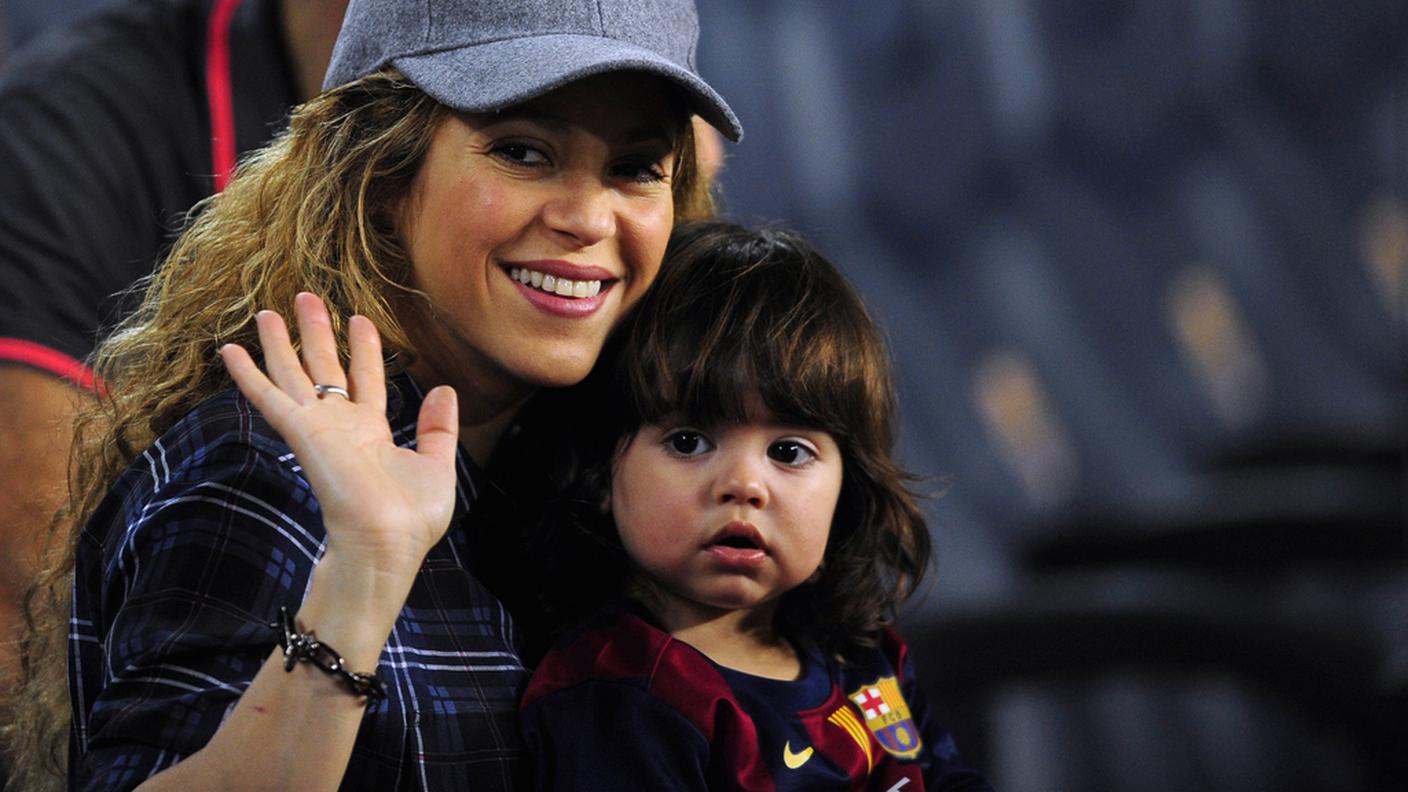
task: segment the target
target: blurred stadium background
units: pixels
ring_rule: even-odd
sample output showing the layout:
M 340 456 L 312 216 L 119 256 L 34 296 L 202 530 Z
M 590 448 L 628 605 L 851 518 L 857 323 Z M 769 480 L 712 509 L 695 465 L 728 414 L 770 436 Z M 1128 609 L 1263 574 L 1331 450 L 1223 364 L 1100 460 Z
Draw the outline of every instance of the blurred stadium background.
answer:
M 938 554 L 937 576 L 903 619 L 928 687 L 966 754 L 1004 790 L 1408 790 L 1408 4 L 1400 0 L 699 0 L 704 34 L 699 66 L 746 121 L 747 139 L 731 149 L 721 175 L 729 215 L 746 222 L 778 221 L 812 234 L 854 279 L 890 336 L 902 390 L 904 459 L 925 481 Z M 0 0 L 0 58 L 47 25 L 97 3 Z

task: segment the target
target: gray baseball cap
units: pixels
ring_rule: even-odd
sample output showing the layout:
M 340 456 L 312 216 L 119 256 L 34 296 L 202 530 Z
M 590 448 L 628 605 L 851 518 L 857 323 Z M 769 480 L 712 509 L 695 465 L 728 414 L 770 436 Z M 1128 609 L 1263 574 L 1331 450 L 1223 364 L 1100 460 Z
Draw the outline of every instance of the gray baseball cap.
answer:
M 692 100 L 694 111 L 732 140 L 741 139 L 742 127 L 727 103 L 696 73 L 695 56 L 699 27 L 694 0 L 350 0 L 323 87 L 335 87 L 391 65 L 437 101 L 463 112 L 486 112 L 509 107 L 588 76 L 622 70 L 647 72 L 670 79 Z

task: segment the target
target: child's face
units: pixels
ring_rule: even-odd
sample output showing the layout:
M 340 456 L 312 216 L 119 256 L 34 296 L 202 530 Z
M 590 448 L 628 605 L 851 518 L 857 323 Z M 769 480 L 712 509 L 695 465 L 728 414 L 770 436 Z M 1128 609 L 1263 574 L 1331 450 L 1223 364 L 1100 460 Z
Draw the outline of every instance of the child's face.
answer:
M 809 579 L 822 561 L 842 482 L 842 456 L 834 439 L 825 431 L 749 422 L 702 429 L 684 425 L 642 426 L 622 452 L 613 471 L 611 506 L 623 546 L 640 570 L 660 587 L 667 608 L 740 610 L 775 605 L 776 597 Z

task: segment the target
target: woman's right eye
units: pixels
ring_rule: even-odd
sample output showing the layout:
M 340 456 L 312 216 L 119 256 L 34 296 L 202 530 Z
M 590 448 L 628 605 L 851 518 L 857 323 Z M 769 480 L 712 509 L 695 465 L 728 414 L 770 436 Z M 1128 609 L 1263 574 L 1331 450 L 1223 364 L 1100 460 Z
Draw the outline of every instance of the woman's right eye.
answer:
M 711 450 L 714 445 L 701 433 L 694 430 L 675 430 L 666 436 L 663 443 L 668 452 L 676 456 L 687 457 L 697 456 Z
M 529 143 L 514 141 L 496 143 L 491 149 L 491 155 L 518 165 L 529 167 L 543 167 L 550 163 L 548 156 L 539 148 Z

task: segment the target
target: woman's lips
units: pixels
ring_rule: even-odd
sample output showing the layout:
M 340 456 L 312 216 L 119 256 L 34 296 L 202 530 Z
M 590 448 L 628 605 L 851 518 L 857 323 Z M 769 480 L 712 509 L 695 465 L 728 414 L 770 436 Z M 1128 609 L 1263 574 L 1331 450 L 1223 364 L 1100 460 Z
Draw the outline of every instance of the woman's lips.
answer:
M 617 281 L 607 271 L 594 267 L 584 267 L 559 261 L 517 263 L 506 266 L 504 270 L 519 290 L 532 304 L 552 314 L 569 318 L 585 317 L 592 314 L 603 304 L 606 295 Z

